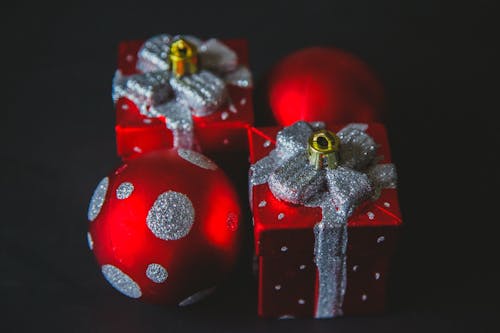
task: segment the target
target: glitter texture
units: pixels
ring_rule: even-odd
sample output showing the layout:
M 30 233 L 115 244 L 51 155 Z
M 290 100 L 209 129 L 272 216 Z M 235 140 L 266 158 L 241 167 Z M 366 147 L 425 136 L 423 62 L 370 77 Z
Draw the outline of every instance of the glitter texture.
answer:
M 252 87 L 252 77 L 250 71 L 245 66 L 238 66 L 238 58 L 235 52 L 217 39 L 210 39 L 204 42 L 193 36 L 178 36 L 172 37 L 166 33 L 149 38 L 138 51 L 136 68 L 142 73 L 125 76 L 118 70 L 113 81 L 113 99 L 116 103 L 120 98 L 124 97 L 132 101 L 139 109 L 142 114 L 148 117 L 161 117 L 166 119 L 167 128 L 171 130 L 174 138 L 174 147 L 190 149 L 194 147 L 195 141 L 192 116 L 203 117 L 220 110 L 223 105 L 229 102 L 226 85 L 230 84 L 242 87 Z M 178 38 L 183 38 L 197 47 L 200 66 L 200 72 L 178 78 L 171 74 L 169 55 L 171 43 Z
M 124 182 L 120 184 L 116 190 L 116 198 L 122 200 L 128 198 L 132 193 L 134 189 L 134 185 L 132 183 L 128 182 Z
M 134 281 L 126 274 L 116 267 L 112 265 L 103 265 L 101 268 L 102 273 L 107 281 L 116 289 L 123 294 L 129 297 L 134 298 L 138 298 L 142 296 L 142 292 L 138 284 Z
M 211 294 L 215 291 L 216 287 L 212 287 L 198 292 L 190 296 L 179 303 L 179 306 L 187 306 L 195 303 L 205 298 Z
M 174 240 L 182 238 L 188 234 L 194 222 L 195 216 L 195 210 L 189 198 L 184 194 L 172 191 L 169 191 L 162 194 L 158 197 L 148 213 L 146 220 L 148 228 L 152 231 L 155 236 L 164 240 Z
M 178 149 L 178 155 L 182 158 L 191 163 L 197 166 L 205 169 L 214 171 L 218 169 L 217 165 L 215 163 L 205 156 L 197 152 L 191 150 L 185 149 Z
M 109 184 L 109 180 L 107 176 L 100 181 L 91 198 L 88 210 L 88 220 L 93 222 L 98 215 L 103 205 Z
M 146 270 L 146 276 L 152 281 L 156 283 L 162 283 L 167 280 L 168 274 L 168 273 L 166 269 L 162 266 L 160 264 L 152 263 L 153 264 L 149 264 Z
M 396 187 L 396 174 L 393 164 L 377 164 L 376 150 L 377 146 L 372 137 L 365 133 L 368 126 L 364 124 L 350 124 L 337 133 L 340 139 L 340 165 L 337 169 L 316 170 L 309 164 L 307 154 L 307 141 L 313 131 L 324 128 L 324 124 L 320 122 L 309 123 L 300 121 L 278 132 L 276 146 L 268 155 L 251 166 L 249 179 L 250 193 L 253 186 L 267 182 L 271 191 L 276 198 L 295 204 L 299 204 L 309 207 L 320 207 L 322 211 L 322 220 L 314 226 L 315 239 L 314 260 L 318 270 L 319 286 L 315 317 L 326 318 L 342 315 L 342 306 L 346 285 L 347 221 L 357 206 L 363 201 L 376 198 L 382 188 Z M 375 218 L 370 213 L 369 219 Z M 356 271 L 357 265 L 352 268 Z

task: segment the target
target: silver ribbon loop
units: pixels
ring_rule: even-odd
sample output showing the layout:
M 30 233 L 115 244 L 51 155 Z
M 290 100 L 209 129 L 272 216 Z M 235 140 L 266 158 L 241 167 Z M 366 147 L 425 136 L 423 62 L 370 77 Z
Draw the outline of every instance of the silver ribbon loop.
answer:
M 190 126 L 179 126 L 179 119 L 183 119 L 182 123 L 187 125 L 186 115 L 200 117 L 207 116 L 217 111 L 225 104 L 230 103 L 227 88 L 228 84 L 246 88 L 252 86 L 251 74 L 245 66 L 238 66 L 238 57 L 234 51 L 216 39 L 210 39 L 204 42 L 193 36 L 181 36 L 197 47 L 201 70 L 197 73 L 178 78 L 170 73 L 171 68 L 169 60 L 170 45 L 176 38 L 166 34 L 162 34 L 148 39 L 138 51 L 138 59 L 136 67 L 140 74 L 124 76 L 118 70 L 113 80 L 113 98 L 114 102 L 123 97 L 128 98 L 136 104 L 142 115 L 149 117 L 156 117 L 160 115 L 166 118 L 166 126 L 170 129 L 174 128 L 174 147 L 191 148 L 186 145 L 194 145 L 194 135 L 191 118 Z M 181 115 L 174 115 L 175 110 L 180 110 Z M 187 107 L 189 114 L 185 112 Z
M 278 132 L 276 147 L 269 155 L 250 166 L 250 188 L 256 185 L 267 183 L 274 196 L 281 200 L 295 204 L 300 204 L 310 207 L 322 207 L 322 220 L 314 226 L 315 239 L 314 256 L 319 275 L 318 296 L 316 307 L 316 317 L 321 318 L 342 315 L 342 304 L 346 286 L 347 220 L 359 204 L 368 199 L 375 199 L 383 188 L 396 187 L 396 172 L 393 164 L 377 164 L 376 144 L 372 137 L 365 133 L 368 125 L 360 124 L 350 124 L 337 133 L 340 139 L 340 166 L 335 169 L 315 169 L 308 163 L 307 154 L 308 139 L 313 131 L 324 128 L 323 123 L 298 122 Z

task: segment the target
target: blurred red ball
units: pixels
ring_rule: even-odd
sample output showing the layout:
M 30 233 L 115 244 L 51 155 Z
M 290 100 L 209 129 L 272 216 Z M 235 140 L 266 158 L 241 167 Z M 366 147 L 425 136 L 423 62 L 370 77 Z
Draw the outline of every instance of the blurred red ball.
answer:
M 324 121 L 328 125 L 336 123 L 361 122 L 372 122 L 380 119 L 384 103 L 383 87 L 367 65 L 352 54 L 334 48 L 314 47 L 297 51 L 281 60 L 272 70 L 269 81 L 268 97 L 274 115 L 278 123 L 283 126 L 288 126 L 300 120 L 309 121 Z
M 201 154 L 189 150 L 173 149 L 152 152 L 129 161 L 100 182 L 92 197 L 88 212 L 89 224 L 88 240 L 106 280 L 116 289 L 127 296 L 156 303 L 188 305 L 210 292 L 232 267 L 236 259 L 239 242 L 238 228 L 240 215 L 239 203 L 234 188 L 221 169 L 213 162 Z

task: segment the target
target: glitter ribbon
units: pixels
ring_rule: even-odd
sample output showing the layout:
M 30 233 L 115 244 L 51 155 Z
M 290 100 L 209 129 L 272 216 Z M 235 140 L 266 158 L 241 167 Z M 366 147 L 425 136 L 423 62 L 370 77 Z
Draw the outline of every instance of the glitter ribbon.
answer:
M 197 48 L 200 65 L 200 71 L 196 73 L 179 77 L 172 75 L 169 59 L 170 44 L 178 38 L 163 34 L 151 38 L 144 43 L 138 52 L 138 59 L 136 67 L 140 74 L 124 76 L 118 69 L 113 80 L 113 99 L 115 103 L 124 96 L 135 103 L 142 115 L 149 117 L 165 117 L 167 128 L 172 131 L 174 138 L 174 147 L 192 149 L 195 142 L 193 121 L 192 116 L 201 117 L 207 116 L 217 111 L 226 103 L 231 103 L 227 90 L 227 84 L 246 88 L 252 86 L 252 79 L 250 71 L 246 67 L 238 65 L 238 57 L 234 51 L 216 39 L 211 39 L 204 41 L 192 36 L 181 36 Z
M 328 318 L 342 315 L 342 306 L 346 285 L 347 222 L 356 207 L 363 201 L 377 198 L 382 188 L 396 188 L 396 175 L 394 164 L 378 164 L 376 152 L 377 145 L 371 136 L 365 133 L 368 124 L 350 124 L 337 133 L 340 140 L 340 163 L 337 169 L 315 169 L 309 162 L 307 153 L 308 139 L 314 131 L 325 128 L 322 122 L 311 123 L 298 122 L 278 132 L 275 149 L 265 157 L 253 164 L 250 169 L 250 191 L 254 185 L 267 183 L 274 196 L 280 200 L 309 207 L 320 207 L 322 211 L 322 220 L 314 226 L 315 243 L 314 248 L 314 259 L 318 269 L 318 296 L 315 315 L 318 318 Z

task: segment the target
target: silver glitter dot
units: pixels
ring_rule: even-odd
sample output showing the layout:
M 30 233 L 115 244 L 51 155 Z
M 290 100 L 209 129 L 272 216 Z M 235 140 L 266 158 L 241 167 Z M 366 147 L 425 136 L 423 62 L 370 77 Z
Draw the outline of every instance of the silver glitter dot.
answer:
M 246 98 L 242 98 L 240 101 L 240 105 L 245 105 L 246 103 Z
M 116 198 L 122 200 L 128 198 L 132 193 L 134 189 L 134 185 L 132 183 L 128 182 L 124 182 L 120 184 L 116 190 Z
M 354 265 L 352 269 L 355 273 L 357 271 L 359 266 L 358 265 Z
M 164 240 L 174 240 L 182 238 L 188 234 L 194 222 L 195 216 L 195 210 L 189 198 L 184 194 L 172 191 L 168 191 L 160 194 L 149 211 L 146 220 L 148 228 L 152 231 L 155 236 Z
M 281 252 L 285 252 L 289 249 L 285 246 L 282 246 L 281 248 Z
M 228 119 L 229 115 L 229 113 L 227 112 L 222 112 L 221 115 L 221 119 L 224 120 Z
M 205 169 L 211 170 L 215 170 L 218 168 L 216 164 L 208 158 L 201 154 L 197 152 L 191 150 L 183 149 L 178 149 L 178 155 L 182 158 L 191 163 Z
M 388 202 L 384 202 L 383 206 L 384 205 L 386 207 L 390 207 L 390 203 Z
M 179 303 L 179 306 L 187 306 L 195 303 L 203 299 L 211 294 L 215 291 L 216 287 L 212 287 L 198 292 L 188 297 Z
M 274 289 L 278 291 L 279 290 L 281 289 L 281 285 L 277 284 L 279 285 L 275 285 Z
M 124 110 L 128 110 L 129 108 L 130 107 L 126 104 L 122 104 L 121 108 Z
M 134 58 L 134 56 L 129 54 L 129 55 L 126 56 L 126 61 L 131 62 L 133 62 Z
M 87 238 L 88 246 L 90 250 L 93 250 L 93 240 L 91 235 L 88 231 L 87 233 Z
M 91 198 L 88 210 L 88 220 L 93 222 L 98 215 L 103 205 L 109 184 L 109 180 L 107 176 L 100 181 Z
M 304 270 L 306 267 L 307 266 L 303 264 L 299 266 L 300 271 L 301 270 Z
M 229 141 L 226 137 L 223 141 L 223 144 L 226 145 L 230 142 Z
M 370 212 L 367 213 L 367 215 L 369 219 L 369 220 L 373 220 L 375 218 L 375 214 L 374 213 L 370 211 Z
M 305 300 L 303 299 L 299 299 L 298 302 L 298 304 L 302 305 L 305 304 Z
M 283 315 L 278 318 L 279 319 L 294 319 L 295 317 L 291 315 Z
M 258 204 L 258 208 L 259 206 L 261 208 L 266 206 L 267 204 L 268 203 L 264 200 L 263 200 Z
M 279 213 L 277 218 L 279 219 L 277 220 L 282 220 L 285 216 L 285 214 L 283 213 Z
M 238 110 L 237 109 L 234 104 L 230 104 L 229 107 L 229 111 L 233 113 L 237 113 Z
M 365 294 L 363 294 L 361 298 L 363 300 L 361 301 L 366 301 L 367 299 L 367 295 Z
M 146 276 L 152 281 L 156 283 L 162 283 L 167 279 L 168 275 L 168 273 L 166 269 L 162 266 L 160 264 L 152 263 L 153 264 L 149 264 L 146 270 Z
M 379 280 L 381 275 L 379 274 L 381 273 L 377 272 L 374 274 L 375 279 L 378 280 Z
M 152 120 L 148 118 L 144 118 L 146 119 L 143 119 L 143 123 L 147 124 L 151 124 L 152 122 Z
M 270 140 L 266 140 L 263 144 L 263 147 L 267 148 L 268 147 L 271 145 L 271 141 Z
M 377 243 L 381 243 L 382 242 L 386 239 L 385 238 L 384 236 L 381 236 L 377 238 Z
M 134 298 L 138 298 L 142 296 L 142 292 L 138 284 L 134 281 L 126 274 L 116 267 L 112 265 L 103 265 L 101 268 L 102 273 L 107 281 L 116 289 L 123 294 L 129 297 Z
M 134 152 L 138 153 L 142 153 L 142 149 L 140 147 L 136 146 L 134 146 L 133 149 Z

